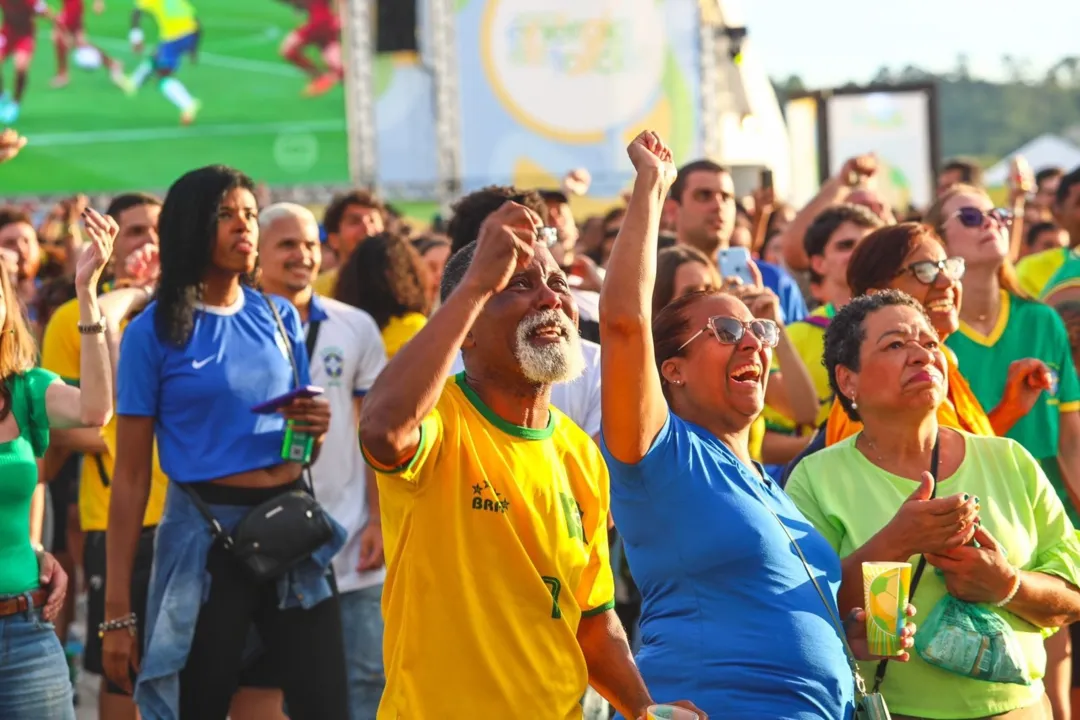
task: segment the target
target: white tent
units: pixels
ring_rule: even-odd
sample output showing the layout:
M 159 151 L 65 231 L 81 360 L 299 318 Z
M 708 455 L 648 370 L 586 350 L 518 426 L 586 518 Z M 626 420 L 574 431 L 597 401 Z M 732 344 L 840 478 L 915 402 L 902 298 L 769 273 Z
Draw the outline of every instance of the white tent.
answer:
M 1021 155 L 1026 159 L 1034 172 L 1050 166 L 1062 167 L 1067 171 L 1080 166 L 1080 147 L 1056 135 L 1044 134 L 1009 154 L 987 171 L 984 176 L 985 187 L 1000 187 L 1005 185 L 1009 176 L 1011 160 L 1015 155 Z

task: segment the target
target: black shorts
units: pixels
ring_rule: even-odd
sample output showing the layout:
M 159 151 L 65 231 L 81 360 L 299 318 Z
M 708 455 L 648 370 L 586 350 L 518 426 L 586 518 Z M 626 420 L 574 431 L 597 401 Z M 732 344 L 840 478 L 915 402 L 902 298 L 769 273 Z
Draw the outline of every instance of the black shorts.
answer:
M 67 551 L 67 540 L 69 513 L 69 508 L 78 503 L 78 491 L 82 467 L 82 455 L 73 452 L 60 468 L 53 479 L 48 485 L 53 514 L 53 535 L 49 549 L 54 554 L 59 554 Z
M 87 671 L 103 675 L 101 639 L 98 634 L 98 627 L 105 619 L 106 543 L 106 533 L 102 531 L 86 532 L 84 551 L 84 566 L 88 597 L 86 642 L 84 658 L 84 666 Z M 146 527 L 141 533 L 132 572 L 131 587 L 131 610 L 136 614 L 138 636 L 140 644 L 144 641 L 145 617 L 154 551 L 154 540 L 156 527 Z M 107 688 L 110 694 L 128 694 L 123 690 L 109 681 Z
M 1080 657 L 1077 653 L 1080 648 L 1080 623 L 1074 623 L 1061 630 L 1069 632 L 1072 643 L 1072 682 L 1071 686 L 1074 688 L 1080 688 Z

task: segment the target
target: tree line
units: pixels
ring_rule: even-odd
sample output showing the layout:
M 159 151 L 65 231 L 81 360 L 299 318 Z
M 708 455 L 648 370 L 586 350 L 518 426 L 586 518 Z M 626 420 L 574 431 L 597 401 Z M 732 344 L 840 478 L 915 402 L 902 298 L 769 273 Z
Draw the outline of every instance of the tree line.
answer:
M 1037 75 L 1024 60 L 1006 54 L 1001 60 L 1006 79 L 1002 82 L 994 82 L 972 76 L 966 56 L 959 56 L 954 69 L 948 73 L 936 74 L 913 65 L 897 69 L 883 67 L 870 79 L 873 84 L 935 83 L 938 89 L 939 122 L 944 157 L 971 156 L 990 164 L 1041 134 L 1050 133 L 1065 137 L 1080 145 L 1080 56 L 1064 58 L 1043 74 Z M 785 79 L 773 82 L 782 104 L 787 95 L 808 90 L 799 76 L 793 75 Z M 852 82 L 843 87 L 854 88 L 860 84 Z

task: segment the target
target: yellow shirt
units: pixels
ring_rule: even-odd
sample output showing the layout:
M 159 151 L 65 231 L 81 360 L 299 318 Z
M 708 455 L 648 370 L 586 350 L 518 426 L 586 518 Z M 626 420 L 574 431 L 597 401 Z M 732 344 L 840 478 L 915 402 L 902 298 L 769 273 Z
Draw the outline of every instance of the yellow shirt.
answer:
M 77 328 L 79 313 L 77 300 L 72 300 L 59 307 L 50 319 L 45 331 L 42 347 L 42 367 L 59 374 L 67 383 L 77 385 L 80 377 L 81 336 Z M 103 531 L 107 529 L 110 488 L 102 479 L 94 455 L 86 455 L 83 460 L 78 499 L 82 531 Z M 144 519 L 144 526 L 154 526 L 160 521 L 163 511 L 168 479 L 160 467 L 155 444 L 152 457 L 151 491 Z M 115 415 L 101 432 L 108 451 L 99 455 L 110 484 L 114 468 L 117 421 Z
M 1030 297 L 1040 298 L 1046 285 L 1066 261 L 1070 252 L 1069 248 L 1053 248 L 1026 257 L 1020 260 L 1016 266 L 1016 271 L 1020 286 Z
M 186 0 L 137 0 L 136 5 L 137 9 L 153 16 L 158 26 L 160 42 L 169 42 L 194 33 L 198 30 L 195 8 Z
M 319 275 L 312 284 L 314 292 L 319 295 L 325 297 L 333 298 L 335 294 L 339 268 L 335 268 Z
M 377 468 L 387 566 L 383 593 L 385 685 L 378 720 L 429 718 L 539 718 L 565 720 L 582 718 L 580 702 L 588 682 L 586 663 L 576 637 L 580 619 L 614 608 L 614 588 L 608 553 L 609 480 L 606 467 L 596 443 L 553 406 L 547 429 L 520 428 L 496 416 L 466 384 L 462 374 L 448 381 L 435 408 L 423 421 L 420 444 L 412 461 L 393 471 Z
M 400 349 L 405 344 L 423 328 L 427 321 L 427 317 L 419 313 L 407 313 L 406 315 L 393 317 L 381 332 L 388 359 L 392 358 Z
M 815 309 L 806 320 L 793 323 L 787 326 L 786 330 L 789 338 L 809 372 L 818 396 L 821 406 L 816 422 L 819 426 L 828 419 L 833 394 L 829 381 L 828 371 L 823 364 L 825 328 L 815 323 L 823 320 L 812 322 L 809 318 L 831 319 L 835 314 L 835 310 L 830 304 Z

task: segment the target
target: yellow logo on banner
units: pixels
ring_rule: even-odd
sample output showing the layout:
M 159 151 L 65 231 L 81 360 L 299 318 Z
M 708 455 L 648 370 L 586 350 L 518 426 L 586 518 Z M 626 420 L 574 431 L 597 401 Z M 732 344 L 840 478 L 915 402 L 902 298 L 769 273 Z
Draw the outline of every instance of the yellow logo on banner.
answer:
M 529 130 L 561 142 L 584 144 L 603 143 L 606 132 L 636 121 L 657 102 L 664 69 L 667 34 L 662 5 L 653 0 L 533 0 L 487 0 L 481 30 L 481 56 L 488 81 L 498 101 L 516 121 Z

